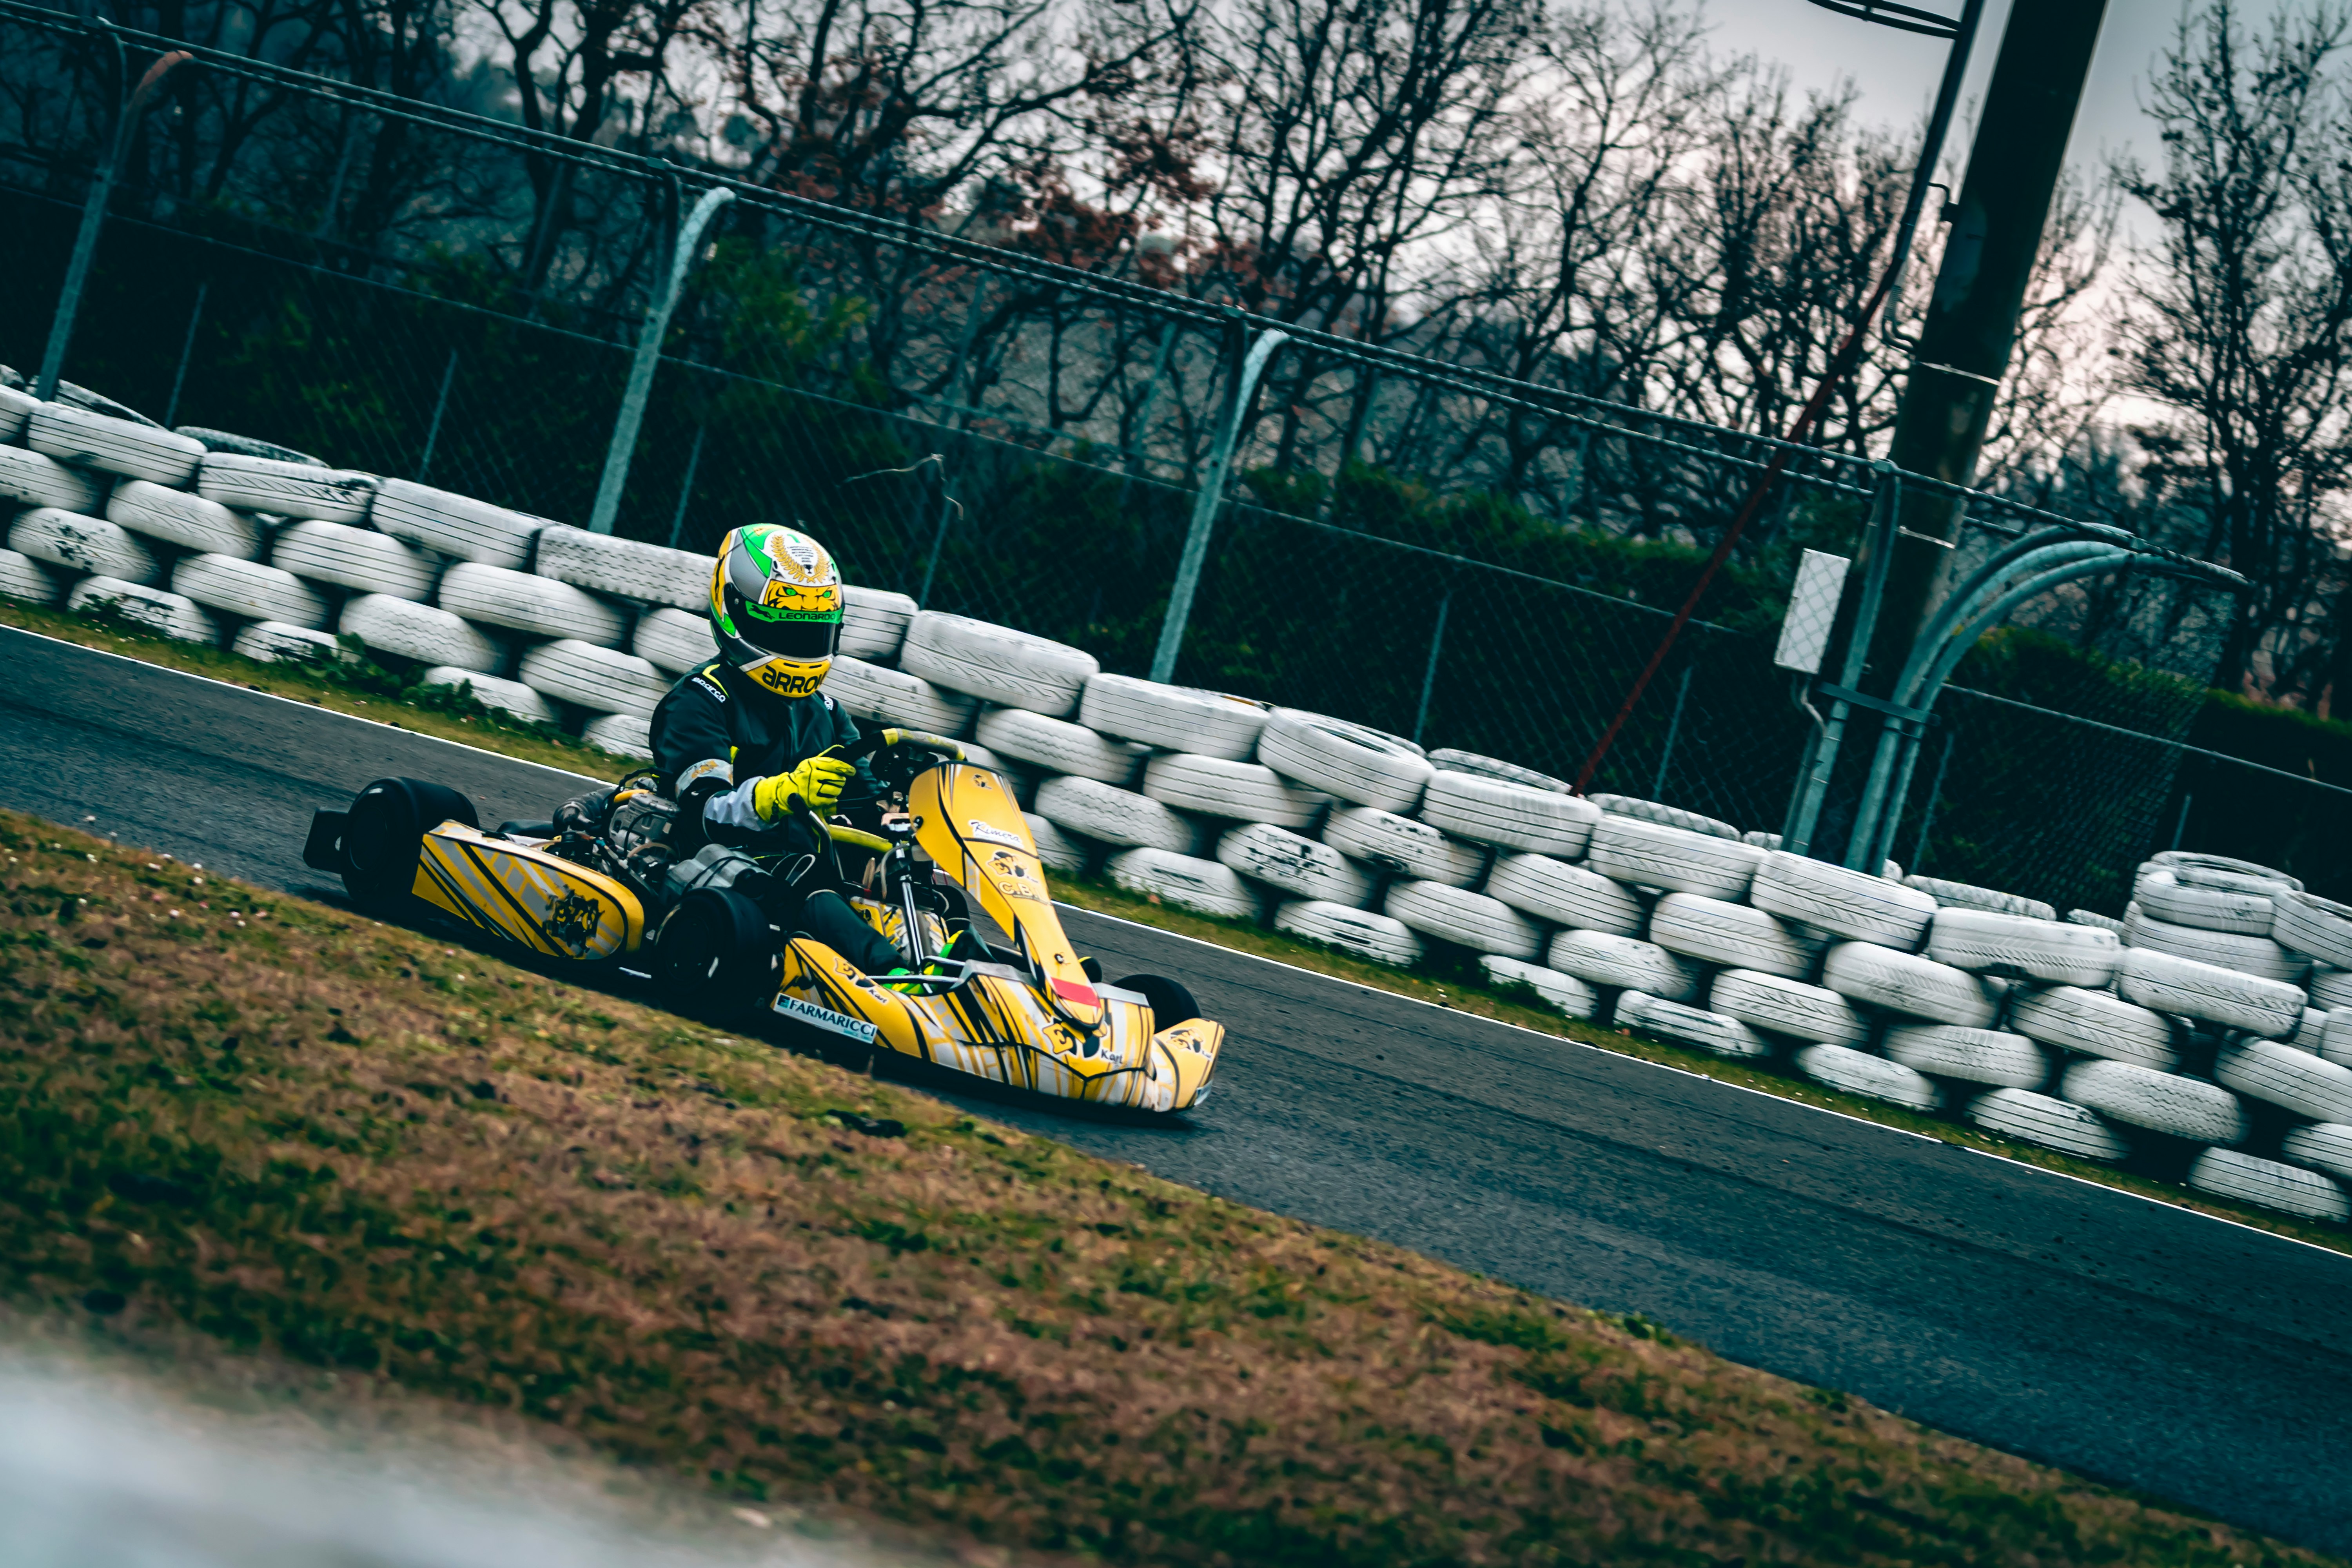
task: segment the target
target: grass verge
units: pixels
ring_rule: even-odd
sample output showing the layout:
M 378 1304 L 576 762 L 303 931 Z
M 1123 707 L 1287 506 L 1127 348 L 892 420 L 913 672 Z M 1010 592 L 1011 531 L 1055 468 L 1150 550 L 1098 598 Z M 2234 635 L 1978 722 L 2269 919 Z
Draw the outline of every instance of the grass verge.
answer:
M 1798 1076 L 1788 1064 L 1727 1060 L 1680 1044 L 1564 1017 L 1522 989 L 1490 986 L 1474 963 L 1440 958 L 1429 973 L 1380 965 L 1253 923 L 1198 915 L 1136 895 L 1097 879 L 1055 877 L 1055 891 L 1062 901 L 1299 967 L 1644 1059 L 2013 1160 L 2352 1255 L 2352 1231 L 2207 1195 L 2187 1187 L 1985 1132 L 1970 1124 L 1825 1088 Z M 393 679 L 360 672 L 357 685 L 341 684 L 315 667 L 260 664 L 224 651 L 171 641 L 134 628 L 0 598 L 1 623 L 567 770 L 614 777 L 625 763 L 575 739 L 482 710 L 461 714 L 421 705 Z
M 227 882 L 12 813 L 0 821 L 0 1281 L 19 1305 L 90 1320 L 119 1343 L 185 1335 L 563 1426 L 597 1448 L 751 1501 L 812 1496 L 1000 1542 L 1141 1563 L 2318 1563 L 2328 1560 L 1933 1432 L 1858 1401 L 1739 1367 L 1654 1328 L 1535 1298 L 1393 1248 L 1246 1209 L 967 1115 L 921 1095 L 530 973 L 410 931 Z

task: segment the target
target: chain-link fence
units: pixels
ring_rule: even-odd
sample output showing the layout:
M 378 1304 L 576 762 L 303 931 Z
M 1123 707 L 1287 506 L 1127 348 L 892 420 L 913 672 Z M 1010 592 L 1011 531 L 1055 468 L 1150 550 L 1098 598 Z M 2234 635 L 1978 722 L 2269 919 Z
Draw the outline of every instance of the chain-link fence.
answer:
M 855 580 L 1086 647 L 1114 671 L 1148 672 L 1221 421 L 1238 430 L 1234 484 L 1213 526 L 1174 675 L 1571 776 L 1656 645 L 1696 572 L 1689 542 L 1719 532 L 1775 447 L 1770 441 L 1361 346 L 1307 324 L 1245 321 L 1166 278 L 1149 287 L 1122 261 L 1093 273 L 737 184 L 736 199 L 673 319 L 621 501 L 619 532 L 699 550 L 740 522 L 797 518 L 832 542 Z M 230 429 L 569 521 L 587 521 L 642 319 L 686 201 L 680 170 L 208 58 L 186 84 L 173 133 L 137 145 L 98 249 L 66 374 L 172 423 Z M 2074 632 L 2063 649 L 2018 637 L 1979 649 L 1925 740 L 1893 842 L 1931 873 L 2116 911 L 2136 861 L 2179 828 L 2178 759 L 2210 662 L 2214 595 L 2173 586 L 2052 596 L 2020 612 Z M 1801 547 L 1853 552 L 1874 477 L 1855 457 L 1801 449 L 1591 784 L 1777 831 L 1816 721 L 1770 654 Z M 0 162 L 0 357 L 24 367 L 39 359 L 106 113 L 107 54 L 73 27 L 0 1 L 0 87 L 47 70 L 69 90 L 17 94 Z M 1955 570 L 2045 518 L 1973 496 Z M 258 77 L 275 96 L 230 148 L 195 134 Z M 1255 395 L 1229 418 L 1243 347 L 1285 330 Z M 2227 850 L 2230 825 L 2196 817 L 2191 847 Z M 1851 808 L 1852 766 L 1834 780 L 1825 821 Z

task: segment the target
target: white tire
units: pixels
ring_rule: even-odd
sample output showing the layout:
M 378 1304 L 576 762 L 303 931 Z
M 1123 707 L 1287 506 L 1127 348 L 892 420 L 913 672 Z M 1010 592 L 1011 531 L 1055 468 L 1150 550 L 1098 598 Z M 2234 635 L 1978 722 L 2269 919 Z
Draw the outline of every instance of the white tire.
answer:
M 1208 915 L 1234 920 L 1257 921 L 1264 913 L 1259 893 L 1232 869 L 1217 862 L 1150 847 L 1129 848 L 1111 858 L 1105 869 L 1113 883 L 1157 901 Z
M 1386 965 L 1404 968 L 1419 962 L 1423 949 L 1419 936 L 1402 922 L 1386 915 L 1314 900 L 1281 903 L 1272 921 L 1278 930 Z
M 2132 902 L 2148 917 L 2182 928 L 2268 937 L 2274 918 L 2273 884 L 2253 883 L 2252 887 L 2215 887 L 2185 880 L 2169 867 L 2144 866 L 2135 882 Z
M 1746 1024 L 1729 1015 L 1712 1012 L 1636 991 L 1626 991 L 1619 996 L 1613 1016 L 1616 1025 L 1643 1029 L 1650 1034 L 1694 1045 L 1718 1056 L 1735 1058 L 1756 1058 L 1770 1056 L 1774 1048 L 1770 1041 Z
M 2228 1149 L 2209 1149 L 2191 1164 L 2189 1184 L 2203 1192 L 2305 1218 L 2340 1224 L 2352 1219 L 2352 1202 L 2343 1187 L 2325 1174 Z
M 239 629 L 231 644 L 231 651 L 259 663 L 306 662 L 324 659 L 347 660 L 352 657 L 331 632 L 262 619 Z
M 1782 836 L 1777 833 L 1759 831 L 1744 832 L 1740 837 L 1743 843 L 1769 851 L 1777 850 L 1781 847 Z
M 559 639 L 531 649 L 522 659 L 518 673 L 521 681 L 541 693 L 597 713 L 622 713 L 649 719 L 672 683 L 650 663 L 633 655 L 574 639 Z
M 2311 1005 L 2328 1011 L 2352 1007 L 2352 969 L 2321 964 L 2315 965 L 2306 985 Z
M 2233 885 L 2220 879 L 2243 879 L 2300 891 L 2305 886 L 2300 880 L 2273 868 L 2229 858 L 2179 851 L 2168 851 L 2152 855 L 2143 867 L 2162 867 L 2179 872 L 2213 874 L 2207 879 L 2209 885 L 2225 886 Z
M 291 573 L 257 562 L 220 555 L 200 554 L 184 558 L 172 570 L 172 589 L 209 608 L 247 620 L 276 621 L 312 629 L 323 627 L 333 614 L 327 599 Z
M 1197 854 L 1202 837 L 1194 823 L 1150 797 L 1091 779 L 1058 775 L 1041 784 L 1035 796 L 1035 812 L 1070 831 L 1101 842 L 1129 847 L 1150 847 L 1187 857 Z
M 2064 1100 L 2085 1106 L 2111 1121 L 2188 1141 L 2217 1145 L 2235 1143 L 2246 1136 L 2250 1127 L 2243 1108 L 2234 1095 L 2214 1083 L 2109 1059 L 2074 1063 L 2063 1074 L 2060 1093 Z
M 1079 721 L 1100 732 L 1166 750 L 1237 761 L 1253 759 L 1271 710 L 1270 704 L 1218 692 L 1164 684 L 1123 675 L 1097 674 L 1088 679 L 1079 706 Z
M 1255 824 L 1232 828 L 1218 840 L 1215 858 L 1242 875 L 1272 887 L 1293 899 L 1330 903 L 1349 909 L 1362 908 L 1373 895 L 1376 879 L 1331 847 L 1270 825 Z
M 34 410 L 40 405 L 40 401 L 19 388 L 0 385 L 0 441 L 14 441 L 20 437 Z
M 1934 915 L 1926 949 L 1928 957 L 1964 970 L 2017 974 L 2047 983 L 2096 988 L 2110 984 L 2123 948 L 2116 934 L 2092 927 L 1947 904 Z
M 26 445 L 33 450 L 71 465 L 170 487 L 184 488 L 192 482 L 207 450 L 203 443 L 149 424 L 124 419 L 60 403 L 46 403 L 34 409 L 25 431 Z
M 1888 1030 L 1881 1046 L 1887 1058 L 1929 1076 L 1999 1087 L 2040 1090 L 2049 1080 L 2053 1070 L 2052 1053 L 2027 1037 L 1986 1028 L 1939 1025 L 1900 1026 Z
M 907 595 L 851 584 L 843 585 L 844 616 L 838 653 L 872 662 L 890 662 L 898 657 L 908 630 L 919 609 L 915 600 Z M 707 579 L 709 570 L 706 564 L 703 576 Z
M 1423 820 L 1458 838 L 1569 859 L 1583 856 L 1601 813 L 1587 801 L 1569 795 L 1462 772 L 1440 769 L 1428 779 L 1419 814 Z
M 2329 1016 L 2326 1012 L 2306 1006 L 2294 1034 L 2279 1039 L 2281 1043 L 2309 1055 L 2321 1056 Z
M 690 610 L 708 606 L 713 567 L 712 557 L 562 524 L 545 524 L 538 531 L 532 566 L 536 574 L 585 590 L 638 602 Z
M 2246 1040 L 2219 1051 L 2213 1077 L 2226 1088 L 2315 1121 L 2352 1123 L 2352 1068 L 2320 1058 L 2274 1040 Z
M 1975 1097 L 1968 1106 L 1968 1119 L 1985 1130 L 2082 1158 L 2103 1161 L 2118 1161 L 2129 1156 L 2130 1145 L 2112 1128 L 2088 1109 L 2049 1095 L 2021 1089 L 2002 1088 Z
M 20 513 L 8 529 L 7 544 L 14 551 L 76 573 L 95 574 L 141 585 L 154 585 L 164 574 L 162 563 L 139 538 L 111 521 L 48 507 L 39 507 Z
M 2159 1072 L 2172 1071 L 2179 1061 L 2171 1022 L 2161 1013 L 2126 1002 L 2107 992 L 2058 984 L 2045 989 L 2021 991 L 2011 1002 L 2008 1026 L 2017 1032 L 2066 1051 L 2128 1063 Z
M 554 525 L 546 520 L 401 479 L 383 479 L 374 505 L 374 526 L 392 536 L 457 559 L 518 570 L 529 566 L 537 533 Z
M 634 715 L 615 713 L 604 715 L 587 723 L 582 731 L 582 739 L 588 743 L 614 755 L 638 762 L 650 762 L 653 758 L 649 721 Z
M 1860 942 L 1847 942 L 1830 948 L 1824 963 L 1822 984 L 1844 996 L 1908 1016 L 1972 1028 L 1989 1028 L 1998 1013 L 1998 999 L 1979 977 L 1927 957 Z
M 2274 900 L 2274 918 L 2269 934 L 2284 947 L 2339 969 L 2352 964 L 2352 907 L 2299 891 L 2282 891 Z
M 419 686 L 470 689 L 471 696 L 484 707 L 531 722 L 555 723 L 560 715 L 545 696 L 522 682 L 450 666 L 429 668 L 419 676 Z
M 130 480 L 116 486 L 106 505 L 106 517 L 132 531 L 197 552 L 249 560 L 258 558 L 266 535 L 255 519 L 198 496 L 144 480 Z
M 378 483 L 374 477 L 353 471 L 324 468 L 271 458 L 211 451 L 202 461 L 196 481 L 196 491 L 205 498 L 237 510 L 353 524 L 368 520 Z
M 994 708 L 982 714 L 975 736 L 983 746 L 1051 773 L 1094 779 L 1122 788 L 1133 788 L 1150 753 L 1147 748 L 1104 737 L 1081 725 L 1020 708 Z
M 1103 849 L 1099 843 L 1064 829 L 1042 816 L 1024 811 L 1024 816 L 1042 864 L 1051 870 L 1076 875 L 1085 874 Z
M 1571 786 L 1566 782 L 1507 761 L 1443 747 L 1427 752 L 1429 762 L 1441 773 L 1457 773 L 1564 795 L 1570 793 Z
M 632 638 L 632 650 L 656 667 L 677 676 L 698 669 L 718 657 L 718 645 L 707 615 L 665 606 L 650 610 L 639 618 Z
M 106 482 L 59 463 L 51 458 L 19 447 L 0 446 L 0 500 L 32 507 L 53 507 L 72 512 L 97 513 L 107 493 Z
M 1648 939 L 1667 950 L 1719 967 L 1743 969 L 1802 980 L 1814 972 L 1825 943 L 1817 939 L 1801 935 L 1777 918 L 1749 906 L 1688 893 L 1672 892 L 1661 899 L 1652 912 L 1647 933 Z
M 1554 934 L 1544 955 L 1548 967 L 1606 988 L 1638 991 L 1671 1001 L 1695 1001 L 1701 986 L 1701 966 L 1643 940 L 1589 930 L 1570 929 Z
M 1716 975 L 1709 989 L 1708 1006 L 1766 1032 L 1804 1041 L 1858 1047 L 1867 1042 L 1871 1027 L 1847 999 L 1825 988 L 1780 976 L 1731 969 Z
M 1754 876 L 1766 853 L 1738 840 L 1622 816 L 1607 816 L 1593 828 L 1586 862 L 1591 868 L 1623 883 L 1691 893 L 1732 901 L 1746 900 Z
M 378 594 L 421 602 L 430 600 L 441 569 L 432 558 L 390 536 L 373 530 L 314 520 L 297 521 L 278 532 L 269 553 L 272 563 L 300 577 L 369 594 Z
M 1330 797 L 1295 785 L 1264 764 L 1183 753 L 1169 753 L 1153 757 L 1144 769 L 1142 792 L 1179 809 L 1204 816 L 1296 829 L 1310 826 L 1331 804 Z
M 2352 1125 L 2339 1122 L 2303 1126 L 2289 1131 L 2282 1141 L 2282 1153 L 2287 1162 L 2323 1172 L 2342 1182 L 2352 1183 Z
M 2326 1019 L 2316 1053 L 2321 1058 L 2352 1068 L 2352 1007 L 2340 1007 L 2322 1015 Z
M 1258 760 L 1306 785 L 1362 805 L 1401 814 L 1412 812 L 1419 805 L 1433 768 L 1411 742 L 1378 731 L 1295 710 L 1273 709 L 1258 740 Z
M 1099 671 L 1098 661 L 1082 650 L 1010 628 L 962 616 L 928 611 L 915 615 L 898 658 L 901 669 L 942 687 L 1005 706 L 1065 719 L 1076 711 L 1087 680 Z
M 2121 920 L 2084 909 L 2078 909 L 2068 910 L 2063 922 L 2108 931 L 2121 937 L 2125 925 Z
M 572 640 L 608 649 L 616 647 L 624 635 L 625 618 L 618 610 L 569 583 L 515 570 L 461 560 L 442 575 L 436 596 L 440 606 L 474 622 L 515 630 L 542 638 Z
M 1806 1046 L 1796 1053 L 1795 1062 L 1800 1071 L 1816 1083 L 1858 1096 L 1883 1100 L 1923 1111 L 1936 1111 L 1943 1107 L 1942 1089 L 1918 1071 L 1892 1060 L 1843 1046 L 1827 1043 Z
M 1610 794 L 1587 796 L 1591 803 L 1606 814 L 1711 837 L 1742 840 L 1741 831 L 1727 822 L 1655 802 Z
M 1476 882 L 1486 868 L 1486 851 L 1481 847 L 1456 843 L 1425 823 L 1369 806 L 1345 806 L 1333 810 L 1322 831 L 1323 842 L 1346 855 L 1398 876 L 1464 888 Z
M 1940 908 L 1979 910 L 2047 921 L 2056 921 L 2056 910 L 2047 903 L 2016 895 L 1919 875 L 1910 875 L 1900 879 L 1904 886 L 1929 894 Z
M 2266 1037 L 2291 1033 L 2299 1024 L 2306 998 L 2295 985 L 2144 948 L 2129 948 L 2118 963 L 2116 990 L 2125 999 L 2157 1010 L 2204 1020 Z
M 0 549 L 0 596 L 39 605 L 54 605 L 62 597 L 65 588 L 58 574 L 43 563 L 15 550 Z
M 362 595 L 346 603 L 337 626 L 340 633 L 358 637 L 370 650 L 412 659 L 429 666 L 450 666 L 483 673 L 499 668 L 505 659 L 505 645 L 446 610 L 383 595 Z
M 1916 951 L 1923 942 L 1937 906 L 1931 896 L 1882 878 L 1778 850 L 1767 853 L 1756 873 L 1748 901 L 1775 914 L 1848 938 L 1907 952 Z
M 1506 858 L 1496 865 L 1484 889 L 1488 895 L 1527 913 L 1560 925 L 1630 937 L 1642 937 L 1651 918 L 1647 906 L 1630 889 L 1599 873 L 1542 856 L 1520 855 Z
M 221 452 L 267 458 L 320 468 L 329 467 L 325 463 L 312 456 L 277 444 L 241 435 L 197 426 L 174 426 L 174 433 L 198 441 L 210 452 Z
M 1488 953 L 1527 961 L 1534 960 L 1544 949 L 1542 928 L 1497 900 L 1460 888 L 1433 882 L 1407 880 L 1392 885 L 1383 902 L 1385 912 L 1423 934 L 1485 954 Z
M 1604 1005 L 1601 992 L 1584 980 L 1542 966 L 1498 955 L 1482 955 L 1479 965 L 1490 983 L 1499 985 L 1524 985 L 1535 992 L 1545 1004 L 1570 1018 L 1588 1019 L 1598 1016 Z
M 970 733 L 981 705 L 977 699 L 937 688 L 917 676 L 849 658 L 835 657 L 823 688 L 845 710 L 863 721 L 913 729 L 948 738 L 960 738 Z
M 222 632 L 213 616 L 184 595 L 104 575 L 92 575 L 76 584 L 68 597 L 67 609 L 81 614 L 106 608 L 131 623 L 154 634 L 183 642 L 218 646 Z

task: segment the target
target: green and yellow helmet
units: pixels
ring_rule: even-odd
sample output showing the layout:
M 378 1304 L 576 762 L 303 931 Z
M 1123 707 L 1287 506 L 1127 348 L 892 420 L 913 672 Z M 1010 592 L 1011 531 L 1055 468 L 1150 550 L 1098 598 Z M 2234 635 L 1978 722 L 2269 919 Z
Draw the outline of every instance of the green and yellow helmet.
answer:
M 844 598 L 840 574 L 828 551 L 804 533 L 778 524 L 756 524 L 730 530 L 719 547 L 710 585 L 709 614 L 722 659 L 781 697 L 814 695 L 830 669 L 843 622 Z

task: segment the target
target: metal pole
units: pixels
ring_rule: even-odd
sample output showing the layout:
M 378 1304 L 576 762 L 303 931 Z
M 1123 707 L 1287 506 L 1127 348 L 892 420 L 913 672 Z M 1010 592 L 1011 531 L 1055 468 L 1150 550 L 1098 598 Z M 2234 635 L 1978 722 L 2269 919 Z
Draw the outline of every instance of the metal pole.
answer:
M 1421 742 L 1429 713 L 1454 584 L 1449 580 L 1436 614 L 1421 695 L 1412 738 L 1417 745 Z
M 428 425 L 428 429 L 417 468 L 416 482 L 426 483 L 458 363 L 458 351 L 453 348 L 449 354 Z
M 2170 847 L 2171 850 L 2178 852 L 2184 842 L 2186 823 L 2193 798 L 2193 794 L 2184 791 L 2180 810 L 2176 822 L 2176 829 Z
M 1928 852 L 1929 830 L 1957 741 L 1956 731 L 1948 729 L 1947 740 L 1923 809 L 1923 816 L 1909 869 L 1916 874 L 1922 870 Z
M 184 340 L 184 345 L 166 406 L 163 423 L 167 429 L 173 425 L 208 292 L 209 282 L 207 279 L 200 281 Z
M 1151 680 L 1171 682 L 1216 517 L 1222 506 L 1228 472 L 1256 384 L 1273 353 L 1289 338 L 1287 332 L 1267 329 L 1250 346 L 1228 389 L 1227 405 L 1213 443 L 1210 461 L 1201 483 L 1150 671 Z
M 707 433 L 707 425 L 698 424 L 689 452 L 668 537 L 668 546 L 674 550 L 678 547 L 700 456 Z
M 929 608 L 937 572 L 942 554 L 951 519 L 957 508 L 947 489 L 947 475 L 944 460 L 941 457 L 939 460 L 940 507 L 933 543 L 917 596 L 918 608 Z
M 719 208 L 733 199 L 733 192 L 720 186 L 705 192 L 682 225 L 666 287 L 648 307 L 614 426 L 589 524 L 592 532 L 613 532 L 667 326 L 699 248 L 702 235 Z
M 1675 746 L 1690 684 L 1696 666 L 1687 667 L 1678 685 L 1677 694 L 1653 787 L 1653 799 L 1662 799 L 1668 764 Z
M 156 88 L 169 72 L 192 58 L 186 51 L 172 51 L 152 63 L 119 110 L 108 151 L 92 176 L 33 395 L 43 402 L 54 399 L 63 363 L 76 324 L 81 299 L 115 183 L 137 126 Z M 110 25 L 100 20 L 92 25 L 104 29 L 120 60 L 121 46 Z
M 1887 577 L 1893 533 L 1900 506 L 1901 477 L 1890 463 L 1878 462 L 1869 539 L 1865 541 L 1870 555 L 1858 604 L 1853 635 L 1849 637 L 1840 683 L 1851 689 L 1860 675 L 1871 628 L 1874 626 Z M 1851 713 L 1851 704 L 1834 699 L 1821 734 L 1816 739 L 1788 820 L 1784 825 L 1781 848 L 1794 854 L 1807 855 Z

